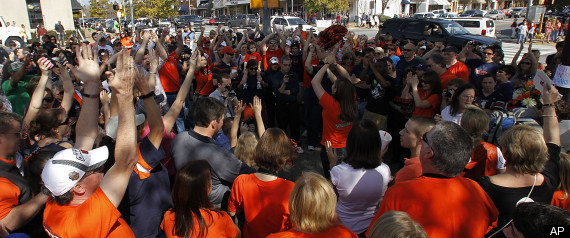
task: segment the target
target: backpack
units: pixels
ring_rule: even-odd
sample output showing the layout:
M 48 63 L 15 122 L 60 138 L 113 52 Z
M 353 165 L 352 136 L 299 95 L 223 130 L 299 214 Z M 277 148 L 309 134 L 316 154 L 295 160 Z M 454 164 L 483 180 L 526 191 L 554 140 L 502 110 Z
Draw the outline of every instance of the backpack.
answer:
M 528 125 L 538 129 L 542 132 L 542 127 L 537 121 L 532 118 L 521 116 L 526 112 L 527 108 L 517 108 L 513 111 L 504 112 L 500 111 L 496 111 L 491 114 L 491 118 L 488 132 L 487 133 L 487 137 L 485 141 L 494 145 L 497 146 L 499 145 L 499 141 L 503 133 L 512 127 L 516 125 Z

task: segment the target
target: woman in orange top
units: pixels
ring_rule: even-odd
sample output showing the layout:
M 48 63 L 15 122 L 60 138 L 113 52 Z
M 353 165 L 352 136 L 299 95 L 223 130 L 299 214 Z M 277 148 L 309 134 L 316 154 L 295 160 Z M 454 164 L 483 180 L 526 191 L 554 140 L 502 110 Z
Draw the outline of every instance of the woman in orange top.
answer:
M 264 238 L 269 234 L 292 229 L 289 210 L 289 196 L 294 186 L 294 183 L 277 177 L 277 172 L 285 167 L 287 163 L 292 157 L 291 143 L 285 132 L 277 128 L 269 128 L 262 136 L 257 144 L 253 158 L 258 168 L 256 173 L 252 174 L 244 174 L 237 177 L 233 183 L 230 196 L 228 200 L 228 210 L 230 215 L 234 216 L 236 212 L 244 211 L 245 217 L 245 223 L 243 229 L 244 237 L 259 238 Z
M 560 181 L 561 179 L 558 189 L 554 192 L 552 200 L 551 205 L 559 207 L 564 209 L 570 211 L 570 156 L 566 153 L 560 153 L 559 169 Z
M 239 230 L 233 222 L 230 216 L 225 212 L 214 207 L 208 196 L 211 191 L 212 186 L 211 181 L 211 168 L 209 164 L 206 160 L 196 160 L 189 162 L 178 171 L 174 184 L 172 192 L 172 196 L 173 208 L 165 213 L 164 218 L 161 224 L 161 228 L 166 234 L 167 238 L 186 237 L 240 237 L 241 235 Z
M 336 64 L 333 53 L 326 60 L 325 64 L 317 73 L 311 81 L 312 87 L 316 95 L 319 100 L 319 104 L 323 107 L 322 113 L 323 123 L 323 131 L 321 143 L 323 147 L 321 151 L 321 160 L 326 178 L 330 178 L 330 174 L 328 170 L 331 166 L 326 154 L 325 145 L 327 141 L 331 141 L 331 146 L 338 156 L 338 162 L 340 163 L 346 155 L 346 139 L 352 127 L 352 121 L 356 120 L 357 114 L 356 94 L 355 89 L 350 80 L 345 77 L 339 76 L 336 80 L 330 77 L 328 78 L 333 82 L 332 89 L 332 96 L 327 93 L 321 84 L 322 79 L 332 63 L 337 70 L 345 70 L 342 66 Z
M 439 112 L 439 108 L 438 108 L 441 103 L 441 99 L 440 95 L 441 89 L 441 83 L 439 75 L 433 71 L 429 71 L 424 74 L 421 82 L 423 87 L 418 90 L 418 85 L 420 81 L 415 73 L 409 72 L 407 76 L 407 81 L 410 85 L 412 89 L 412 93 L 415 106 L 412 116 L 421 116 L 432 117 L 435 115 L 436 111 Z
M 348 237 L 354 238 L 359 237 L 342 224 L 336 215 L 335 209 L 337 201 L 337 197 L 330 183 L 320 175 L 313 172 L 304 172 L 302 176 L 297 180 L 289 198 L 289 209 L 291 213 L 291 219 L 295 227 L 287 231 L 269 235 L 268 238 L 283 238 L 306 237 L 317 238 L 321 237 L 325 238 Z

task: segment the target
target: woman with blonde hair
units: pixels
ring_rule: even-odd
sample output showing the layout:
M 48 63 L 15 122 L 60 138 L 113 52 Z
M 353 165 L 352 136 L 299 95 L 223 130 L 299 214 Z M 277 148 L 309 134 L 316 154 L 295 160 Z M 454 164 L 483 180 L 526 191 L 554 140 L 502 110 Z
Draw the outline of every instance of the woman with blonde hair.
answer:
M 291 215 L 291 220 L 295 227 L 287 231 L 269 235 L 268 238 L 292 237 L 321 237 L 325 238 L 344 237 L 350 237 L 357 238 L 356 234 L 352 232 L 339 221 L 336 215 L 335 208 L 336 208 L 337 198 L 331 185 L 325 178 L 320 175 L 313 172 L 304 172 L 302 176 L 297 180 L 289 198 L 289 208 Z
M 372 226 L 369 233 L 368 238 L 426 238 L 428 237 L 421 225 L 414 221 L 407 213 L 399 211 L 389 211 L 381 216 Z
M 500 149 L 494 145 L 486 142 L 482 140 L 482 136 L 488 129 L 490 120 L 485 111 L 475 106 L 469 106 L 464 112 L 460 122 L 461 127 L 464 128 L 473 140 L 474 147 L 470 162 L 466 165 L 465 170 L 464 177 L 466 177 L 474 180 L 483 176 L 491 176 L 499 173 L 504 172 L 505 166 L 504 158 Z
M 554 104 L 558 97 L 558 91 L 550 85 L 546 85 L 541 96 L 544 102 L 543 111 L 543 135 L 533 127 L 522 125 L 515 126 L 508 130 L 502 135 L 500 143 L 506 163 L 506 172 L 488 177 L 480 177 L 477 181 L 493 201 L 499 212 L 497 227 L 487 234 L 495 235 L 511 223 L 514 210 L 518 203 L 534 201 L 549 204 L 560 181 L 558 172 L 560 157 L 560 132 Z

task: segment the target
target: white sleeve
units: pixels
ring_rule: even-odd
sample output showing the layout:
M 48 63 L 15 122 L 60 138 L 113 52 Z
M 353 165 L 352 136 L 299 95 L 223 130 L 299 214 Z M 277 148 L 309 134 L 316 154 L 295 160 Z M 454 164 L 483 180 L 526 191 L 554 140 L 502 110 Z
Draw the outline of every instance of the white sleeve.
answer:
M 502 153 L 499 147 L 497 147 L 497 157 L 498 155 L 497 169 L 498 169 L 502 170 L 506 168 L 505 164 L 506 162 Z

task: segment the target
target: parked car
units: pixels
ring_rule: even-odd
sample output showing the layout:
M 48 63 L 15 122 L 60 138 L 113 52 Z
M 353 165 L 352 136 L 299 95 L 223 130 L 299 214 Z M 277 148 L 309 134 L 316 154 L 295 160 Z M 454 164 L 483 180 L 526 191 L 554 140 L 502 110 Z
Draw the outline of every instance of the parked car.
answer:
M 481 52 L 485 47 L 490 46 L 500 50 L 502 44 L 499 40 L 489 37 L 478 35 L 474 35 L 457 23 L 449 20 L 437 19 L 425 19 L 403 18 L 393 18 L 385 21 L 382 26 L 381 31 L 382 34 L 390 33 L 395 39 L 401 42 L 408 40 L 415 44 L 421 41 L 426 40 L 434 42 L 442 42 L 448 46 L 454 46 L 461 50 L 468 42 L 473 41 L 478 52 Z
M 441 15 L 442 14 L 446 13 L 447 12 L 443 9 L 438 9 L 440 10 L 435 10 L 430 13 L 432 13 L 437 16 Z
M 513 18 L 518 18 L 526 16 L 527 12 L 527 9 L 522 7 L 515 7 L 511 8 L 511 13 L 510 17 Z
M 228 20 L 231 18 L 229 15 L 223 15 L 214 18 L 210 20 L 210 24 L 213 25 L 226 25 Z
M 302 26 L 303 31 L 311 31 L 316 34 L 318 34 L 318 32 L 317 28 L 307 24 L 304 20 L 298 17 L 286 16 L 273 16 L 272 15 L 270 24 L 272 25 L 275 24 L 278 29 L 288 30 L 292 30 L 296 29 L 299 25 L 303 25 Z
M 424 13 L 416 13 L 413 15 L 411 16 L 414 18 L 432 18 L 436 17 L 436 15 L 430 12 L 426 12 Z
M 502 10 L 504 14 L 508 17 L 510 17 L 512 10 L 510 9 L 502 9 L 501 12 Z
M 494 20 L 493 20 L 489 18 L 454 18 L 452 19 L 447 19 L 449 20 L 457 23 L 463 27 L 471 33 L 471 34 L 491 37 L 495 37 L 495 25 Z
M 192 25 L 197 24 L 201 24 L 203 21 L 199 16 L 195 15 L 183 15 L 179 16 L 176 22 L 177 26 Z
M 459 15 L 455 12 L 448 12 L 441 14 L 437 17 L 440 18 L 457 18 L 458 16 Z
M 485 17 L 490 18 L 496 20 L 500 20 L 506 18 L 506 16 L 502 11 L 498 10 L 489 10 L 485 16 Z
M 485 11 L 472 9 L 473 10 L 468 10 L 460 14 L 459 17 L 483 17 L 485 15 Z
M 249 27 L 255 27 L 258 23 L 257 18 L 255 15 L 251 14 L 239 14 L 234 16 L 229 20 L 227 22 L 227 26 L 232 27 L 239 26 L 240 28 Z

